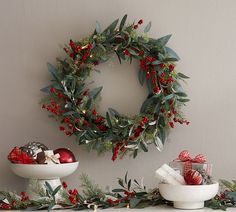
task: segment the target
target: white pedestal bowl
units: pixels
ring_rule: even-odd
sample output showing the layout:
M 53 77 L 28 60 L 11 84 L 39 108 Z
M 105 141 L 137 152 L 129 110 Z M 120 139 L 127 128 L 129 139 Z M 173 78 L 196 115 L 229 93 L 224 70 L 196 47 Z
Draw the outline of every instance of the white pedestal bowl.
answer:
M 53 164 L 15 164 L 11 163 L 10 166 L 11 170 L 17 175 L 21 177 L 29 179 L 29 181 L 27 191 L 29 195 L 32 199 L 38 198 L 38 196 L 35 190 L 37 186 L 37 189 L 45 189 L 45 183 L 46 181 L 51 185 L 53 189 L 60 185 L 61 185 L 61 180 L 59 179 L 70 175 L 78 169 L 79 162 L 72 162 L 74 163 Z
M 174 203 L 174 207 L 180 209 L 199 209 L 204 207 L 204 201 L 206 201 L 212 199 L 217 193 L 219 189 L 219 183 L 217 182 L 212 183 L 214 184 L 204 185 L 177 185 L 163 184 L 159 184 L 159 189 L 160 193 L 164 199 L 175 202 Z

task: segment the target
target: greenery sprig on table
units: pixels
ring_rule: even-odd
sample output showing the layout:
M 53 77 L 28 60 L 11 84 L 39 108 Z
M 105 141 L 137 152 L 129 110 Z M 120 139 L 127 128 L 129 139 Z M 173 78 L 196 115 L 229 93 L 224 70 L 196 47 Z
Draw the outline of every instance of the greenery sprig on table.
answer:
M 89 150 L 95 150 L 99 153 L 112 150 L 113 154 L 112 158 L 113 162 L 118 156 L 123 157 L 126 153 L 131 153 L 135 159 L 140 149 L 147 153 L 149 144 L 154 144 L 159 151 L 161 151 L 165 142 L 170 129 L 175 127 L 175 123 L 186 124 L 190 124 L 184 118 L 180 108 L 189 100 L 181 85 L 180 81 L 183 81 L 189 77 L 177 72 L 175 62 L 179 60 L 178 55 L 170 48 L 166 45 L 172 35 L 168 35 L 157 39 L 148 37 L 147 34 L 151 27 L 151 22 L 148 23 L 144 29 L 143 33 L 139 34 L 137 30 L 143 23 L 143 20 L 129 24 L 126 23 L 127 15 L 125 15 L 120 22 L 116 20 L 104 30 L 101 29 L 101 25 L 97 21 L 94 32 L 89 36 L 79 41 L 70 40 L 69 44 L 64 47 L 67 57 L 64 59 L 57 59 L 57 67 L 48 63 L 48 69 L 53 78 L 51 84 L 41 90 L 49 95 L 42 101 L 42 107 L 50 112 L 50 116 L 55 118 L 61 123 L 60 130 L 69 136 L 74 135 L 79 144 L 86 144 Z M 121 114 L 111 107 L 105 115 L 98 114 L 96 108 L 97 98 L 102 90 L 102 86 L 89 91 L 85 81 L 89 76 L 91 71 L 96 71 L 96 66 L 100 63 L 106 62 L 113 53 L 116 54 L 120 62 L 125 61 L 131 62 L 135 59 L 139 61 L 140 65 L 138 73 L 138 80 L 142 86 L 146 83 L 148 90 L 148 95 L 141 107 L 140 114 L 131 117 L 126 115 Z
M 81 193 L 76 189 L 68 189 L 68 185 L 63 181 L 63 190 L 60 185 L 57 188 L 53 189 L 50 184 L 46 183 L 45 186 L 45 190 L 39 189 L 37 193 L 40 199 L 36 200 L 31 200 L 24 191 L 19 195 L 13 192 L 0 191 L 0 209 L 21 209 L 34 210 L 49 209 L 47 210 L 56 209 L 71 209 L 76 210 L 91 209 L 95 210 L 99 208 L 103 209 L 111 207 L 142 208 L 159 205 L 172 205 L 172 203 L 163 199 L 160 194 L 158 188 L 148 191 L 144 185 L 136 180 L 128 179 L 127 172 L 124 179 L 118 178 L 119 187 L 109 192 L 103 191 L 99 186 L 89 179 L 89 178 L 86 174 L 82 174 L 80 179 L 81 183 Z M 221 180 L 221 190 L 217 196 L 211 200 L 206 202 L 205 206 L 214 209 L 226 210 L 227 207 L 236 207 L 236 181 L 234 180 L 231 182 L 225 180 Z M 58 200 L 55 197 L 59 192 L 62 198 Z

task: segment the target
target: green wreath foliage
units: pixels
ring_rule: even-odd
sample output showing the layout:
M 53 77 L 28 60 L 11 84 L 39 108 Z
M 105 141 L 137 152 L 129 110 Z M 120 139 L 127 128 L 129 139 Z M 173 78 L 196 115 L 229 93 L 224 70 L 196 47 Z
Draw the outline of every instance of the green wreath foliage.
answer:
M 74 135 L 79 145 L 85 144 L 89 150 L 95 150 L 99 153 L 112 150 L 113 154 L 112 158 L 113 162 L 118 156 L 121 158 L 127 153 L 131 153 L 135 159 L 139 151 L 148 152 L 148 145 L 153 144 L 160 151 L 162 150 L 168 135 L 170 129 L 175 127 L 175 123 L 186 124 L 190 124 L 184 118 L 180 108 L 189 100 L 180 83 L 189 77 L 176 71 L 176 67 L 175 62 L 180 59 L 176 53 L 166 45 L 171 36 L 169 35 L 157 39 L 148 37 L 147 34 L 151 27 L 151 21 L 147 24 L 142 33 L 137 29 L 143 24 L 143 20 L 129 24 L 126 23 L 127 15 L 125 15 L 119 24 L 119 18 L 113 22 L 104 30 L 101 29 L 101 25 L 97 21 L 94 32 L 89 36 L 79 41 L 72 40 L 63 48 L 67 56 L 63 59 L 57 57 L 57 65 L 48 64 L 48 69 L 52 76 L 52 80 L 50 85 L 40 90 L 48 94 L 42 101 L 42 107 L 50 112 L 50 116 L 55 118 L 61 122 L 60 130 L 69 136 Z M 140 114 L 129 116 L 121 114 L 113 108 L 109 108 L 105 115 L 98 114 L 96 108 L 98 97 L 102 89 L 102 85 L 90 91 L 85 81 L 90 75 L 91 71 L 95 71 L 98 64 L 106 62 L 112 54 L 116 54 L 119 62 L 126 61 L 131 63 L 134 59 L 139 61 L 140 65 L 138 72 L 138 79 L 142 87 L 146 83 L 148 89 L 147 96 L 140 109 Z

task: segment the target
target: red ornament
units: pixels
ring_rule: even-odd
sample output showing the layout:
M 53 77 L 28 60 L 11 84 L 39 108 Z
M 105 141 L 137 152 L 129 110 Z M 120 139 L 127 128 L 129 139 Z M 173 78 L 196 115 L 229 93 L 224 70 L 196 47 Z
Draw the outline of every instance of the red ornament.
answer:
M 189 185 L 201 185 L 203 181 L 203 177 L 202 176 L 198 171 L 194 170 L 190 170 L 185 174 L 184 178 L 188 186 Z
M 74 155 L 69 149 L 64 148 L 60 148 L 55 150 L 54 149 L 54 154 L 57 154 L 57 152 L 60 156 L 59 161 L 60 159 L 60 163 L 71 163 L 76 162 L 76 159 Z
M 16 147 L 9 153 L 8 158 L 8 160 L 12 162 L 12 163 L 25 164 L 34 164 L 35 162 L 35 160 L 27 153 L 21 150 L 20 148 Z
M 190 154 L 187 150 L 183 150 L 182 153 L 181 151 L 178 157 L 179 160 L 183 162 L 190 160 L 191 160 L 191 158 Z
M 194 162 L 199 163 L 205 163 L 207 161 L 204 155 L 200 154 L 198 154 L 193 160 Z

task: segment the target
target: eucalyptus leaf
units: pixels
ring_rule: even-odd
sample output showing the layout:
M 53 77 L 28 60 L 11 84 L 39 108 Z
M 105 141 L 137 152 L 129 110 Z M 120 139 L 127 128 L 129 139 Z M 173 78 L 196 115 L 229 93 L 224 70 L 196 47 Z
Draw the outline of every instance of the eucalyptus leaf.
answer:
M 145 82 L 146 74 L 144 70 L 140 69 L 138 72 L 138 78 L 141 85 L 143 86 L 144 82 Z
M 106 117 L 107 123 L 110 128 L 112 128 L 112 124 L 109 113 L 107 111 L 106 113 Z
M 180 58 L 175 51 L 168 47 L 165 47 L 167 53 L 170 57 L 178 59 L 177 60 L 177 61 L 181 59 Z
M 47 86 L 39 90 L 41 91 L 48 94 L 50 93 L 50 88 L 51 90 L 52 85 L 48 85 L 50 86 Z
M 97 20 L 96 22 L 96 30 L 97 34 L 100 34 L 101 32 L 101 26 L 99 22 Z
M 161 46 L 165 46 L 169 40 L 172 35 L 170 34 L 168 35 L 167 35 L 158 39 L 157 38 L 157 43 L 161 45 Z
M 185 75 L 184 74 L 179 72 L 177 75 L 179 77 L 184 79 L 188 79 L 189 77 Z
M 127 14 L 125 14 L 120 23 L 119 30 L 121 31 L 123 28 L 125 24 L 127 18 Z
M 106 33 L 109 32 L 110 35 L 115 29 L 119 21 L 119 19 L 117 19 L 103 31 Z
M 101 87 L 98 87 L 94 89 L 90 92 L 89 93 L 90 98 L 96 99 L 99 94 L 101 91 L 103 87 L 104 86 L 99 86 Z
M 130 198 L 129 205 L 130 203 L 130 208 L 135 208 L 141 201 L 141 199 L 136 198 L 132 198 L 131 200 Z
M 148 152 L 148 147 L 145 141 L 143 140 L 141 140 L 140 145 L 144 152 Z
M 184 102 L 182 103 L 188 102 L 191 100 L 189 99 L 185 99 L 180 98 L 176 99 L 180 102 Z
M 161 140 L 158 136 L 155 136 L 153 140 L 155 145 L 159 152 L 160 151 L 161 152 L 162 151 L 164 146 L 163 145 L 162 141 Z
M 55 80 L 60 81 L 59 77 L 58 76 L 56 66 L 55 68 L 52 64 L 48 63 L 47 64 L 48 70 L 51 74 Z
M 150 31 L 151 27 L 151 22 L 150 22 L 145 26 L 144 31 L 144 33 L 146 33 Z

